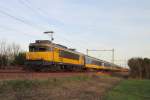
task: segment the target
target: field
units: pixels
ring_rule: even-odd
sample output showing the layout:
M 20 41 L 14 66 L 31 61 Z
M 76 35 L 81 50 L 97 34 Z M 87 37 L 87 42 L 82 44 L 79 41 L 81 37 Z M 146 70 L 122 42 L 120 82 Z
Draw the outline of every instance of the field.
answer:
M 113 73 L 91 72 L 49 72 L 45 73 L 41 72 L 27 72 L 20 70 L 16 69 L 18 70 L 0 70 L 0 100 L 150 100 L 150 80 L 139 80 L 127 79 L 128 73 Z
M 111 77 L 107 76 L 96 76 L 98 75 L 85 76 L 81 75 L 83 76 L 73 76 L 60 78 L 58 77 L 54 78 L 52 77 L 47 79 L 37 80 L 6 80 L 0 81 L 0 96 L 1 100 L 101 100 L 104 94 L 118 84 L 121 80 L 120 78 Z
M 150 80 L 132 80 L 128 79 L 130 80 L 125 80 L 121 82 L 118 86 L 113 89 L 106 95 L 104 100 L 150 100 Z

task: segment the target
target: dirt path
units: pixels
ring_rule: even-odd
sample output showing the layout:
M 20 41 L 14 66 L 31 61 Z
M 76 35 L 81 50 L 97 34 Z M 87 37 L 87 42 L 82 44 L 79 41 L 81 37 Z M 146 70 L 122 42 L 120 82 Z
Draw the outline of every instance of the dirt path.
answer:
M 15 68 L 17 69 L 0 69 L 0 80 L 10 80 L 23 79 L 21 80 L 26 79 L 30 79 L 28 80 L 37 79 L 46 79 L 56 77 L 66 77 L 79 76 L 83 75 L 88 76 L 90 76 L 94 74 L 95 75 L 109 75 L 109 73 L 95 72 L 88 71 L 84 72 L 68 72 L 70 71 L 66 72 L 33 72 L 25 71 L 18 67 Z

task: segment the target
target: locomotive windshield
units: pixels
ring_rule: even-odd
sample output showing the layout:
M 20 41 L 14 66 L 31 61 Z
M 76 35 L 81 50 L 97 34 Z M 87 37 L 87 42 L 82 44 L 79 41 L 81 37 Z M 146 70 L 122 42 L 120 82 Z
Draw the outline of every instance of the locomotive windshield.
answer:
M 32 52 L 39 52 L 50 51 L 50 47 L 42 46 L 29 46 L 29 51 Z

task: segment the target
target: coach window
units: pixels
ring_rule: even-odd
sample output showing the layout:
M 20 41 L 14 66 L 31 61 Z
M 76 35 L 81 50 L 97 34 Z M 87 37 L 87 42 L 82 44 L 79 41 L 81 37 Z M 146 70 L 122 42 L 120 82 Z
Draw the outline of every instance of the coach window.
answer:
M 79 60 L 79 55 L 74 53 L 68 52 L 69 51 L 60 50 L 59 56 L 62 57 L 70 59 Z
M 50 47 L 49 46 L 48 51 L 53 51 L 54 48 Z
M 29 51 L 32 52 L 39 52 L 50 51 L 52 50 L 48 47 L 44 46 L 29 46 Z
M 99 62 L 99 66 L 103 65 L 101 64 L 103 63 Z
M 39 47 L 38 49 L 39 53 L 41 51 L 47 51 L 49 50 L 45 47 Z
M 102 65 L 103 66 L 105 66 L 103 62 Z
M 32 52 L 36 51 L 36 47 L 34 46 L 29 46 L 29 51 Z

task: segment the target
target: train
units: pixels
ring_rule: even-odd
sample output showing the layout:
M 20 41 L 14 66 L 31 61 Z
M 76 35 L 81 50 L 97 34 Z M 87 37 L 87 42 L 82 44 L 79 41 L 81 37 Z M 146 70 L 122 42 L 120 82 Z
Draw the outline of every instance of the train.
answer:
M 77 51 L 74 49 L 69 49 L 68 47 L 58 44 L 50 42 L 52 41 L 46 40 L 37 40 L 33 43 L 30 43 L 29 46 L 29 52 L 26 53 L 26 69 L 30 70 L 39 71 L 78 71 L 93 70 L 110 71 L 124 71 L 127 70 L 115 64 L 93 57 L 87 55 Z

